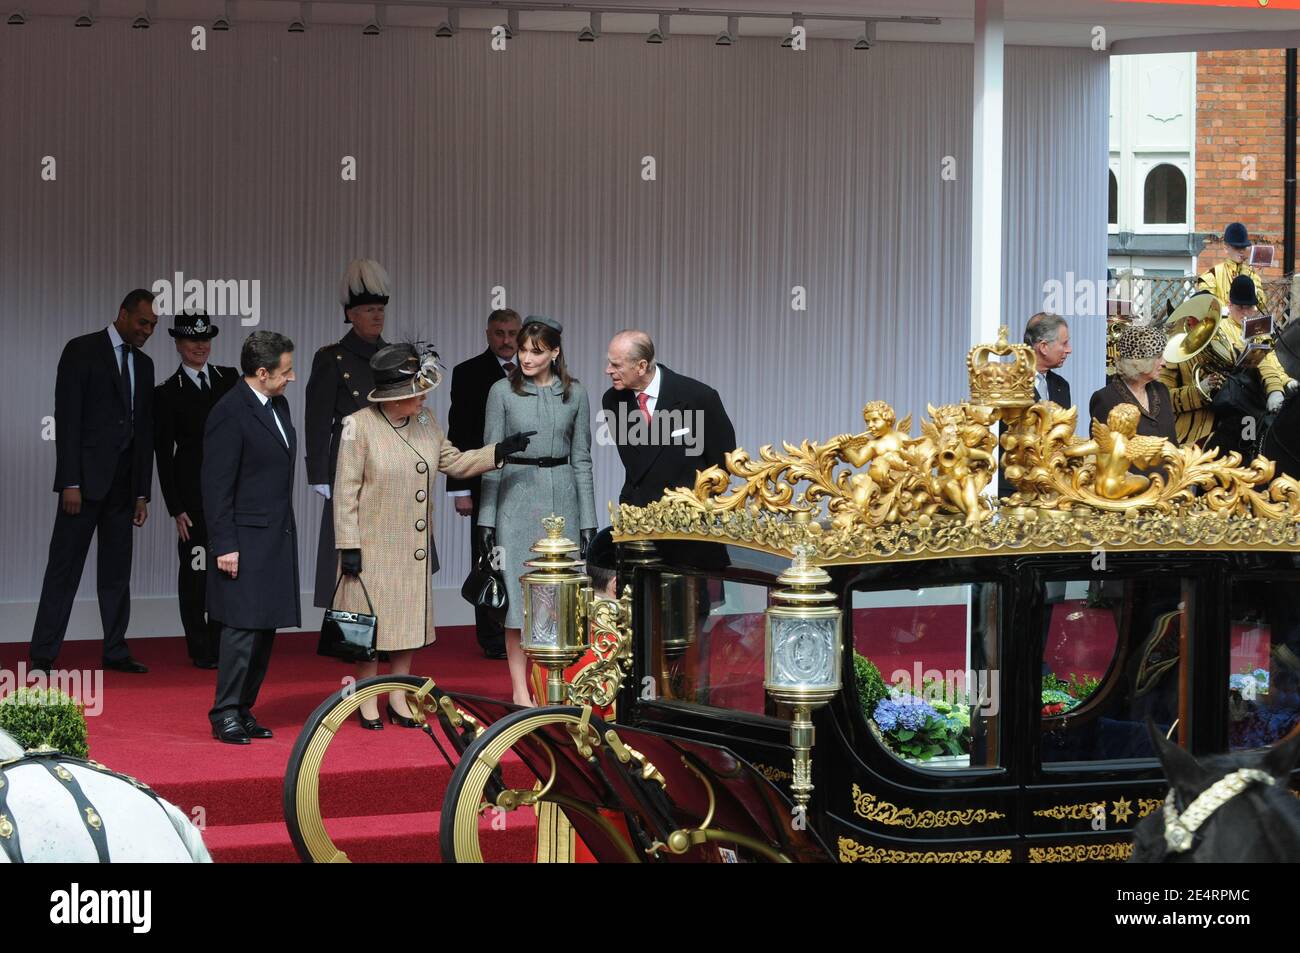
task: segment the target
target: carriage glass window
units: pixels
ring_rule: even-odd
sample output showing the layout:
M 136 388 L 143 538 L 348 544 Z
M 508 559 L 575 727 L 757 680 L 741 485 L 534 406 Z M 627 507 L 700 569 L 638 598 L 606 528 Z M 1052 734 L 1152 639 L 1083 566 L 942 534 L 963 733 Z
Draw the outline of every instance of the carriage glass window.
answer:
M 998 585 L 986 581 L 956 585 L 884 591 L 853 591 L 851 605 L 856 697 L 863 717 L 874 738 L 893 755 L 916 766 L 944 770 L 996 767 L 1000 764 L 999 731 L 1002 691 L 1000 666 Z
M 1230 750 L 1246 750 L 1271 746 L 1285 737 L 1300 724 L 1300 605 L 1295 596 L 1296 582 L 1274 579 L 1235 579 L 1231 589 L 1230 672 L 1226 689 L 1228 712 L 1228 737 Z
M 1126 578 L 1101 576 L 1094 580 L 1044 581 L 1038 637 L 1041 650 L 1041 697 L 1042 761 L 1049 763 L 1107 761 L 1156 757 L 1146 723 L 1149 717 L 1161 732 L 1185 745 L 1188 729 L 1184 677 L 1191 638 L 1191 580 L 1154 572 Z
M 769 603 L 767 586 L 694 574 L 665 571 L 646 573 L 645 619 L 653 636 L 650 642 L 650 698 L 767 715 L 767 699 L 764 687 L 764 613 Z

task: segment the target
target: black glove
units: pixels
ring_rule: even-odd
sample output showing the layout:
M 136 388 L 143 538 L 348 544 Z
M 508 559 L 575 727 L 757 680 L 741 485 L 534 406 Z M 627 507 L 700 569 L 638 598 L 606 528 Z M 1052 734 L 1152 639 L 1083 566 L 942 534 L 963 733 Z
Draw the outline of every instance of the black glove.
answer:
M 494 527 L 482 526 L 477 527 L 478 557 L 482 559 L 485 555 L 490 554 L 495 547 L 495 531 Z
M 357 576 L 361 573 L 362 565 L 361 551 L 358 549 L 344 549 L 340 551 L 340 566 L 342 574 L 348 576 Z
M 580 529 L 580 545 L 579 552 L 580 558 L 585 559 L 590 545 L 597 534 L 597 530 L 593 528 Z
M 536 434 L 536 431 L 526 431 L 509 435 L 495 445 L 495 463 L 498 467 L 507 456 L 523 452 L 529 445 L 529 437 Z

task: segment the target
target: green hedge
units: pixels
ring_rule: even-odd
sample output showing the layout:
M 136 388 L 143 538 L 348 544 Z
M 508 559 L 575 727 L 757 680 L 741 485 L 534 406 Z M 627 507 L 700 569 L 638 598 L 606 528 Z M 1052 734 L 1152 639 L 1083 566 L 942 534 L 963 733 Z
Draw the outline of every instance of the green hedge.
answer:
M 0 700 L 0 728 L 11 735 L 27 750 L 47 745 L 67 754 L 79 757 L 88 757 L 88 731 L 81 702 L 57 689 L 40 689 L 23 687 Z
M 854 669 L 856 685 L 860 703 L 864 716 L 869 720 L 873 717 L 877 702 L 889 696 L 889 689 L 876 665 L 864 656 L 854 651 Z

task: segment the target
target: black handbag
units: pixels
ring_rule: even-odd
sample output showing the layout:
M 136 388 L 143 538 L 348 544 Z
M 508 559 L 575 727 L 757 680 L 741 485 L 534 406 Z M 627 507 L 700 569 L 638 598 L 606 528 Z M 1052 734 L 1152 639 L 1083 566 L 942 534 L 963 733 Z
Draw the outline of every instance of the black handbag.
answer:
M 317 649 L 318 655 L 356 662 L 367 662 L 377 659 L 376 641 L 377 621 L 369 595 L 359 575 L 355 577 L 362 587 L 370 614 L 355 613 L 333 608 L 338 589 L 345 577 L 341 574 L 331 599 L 331 606 L 325 613 Z
M 461 589 L 461 594 L 464 599 L 477 607 L 493 610 L 502 610 L 507 604 L 507 595 L 504 580 L 499 571 L 491 568 L 490 553 L 483 553 L 474 563 Z

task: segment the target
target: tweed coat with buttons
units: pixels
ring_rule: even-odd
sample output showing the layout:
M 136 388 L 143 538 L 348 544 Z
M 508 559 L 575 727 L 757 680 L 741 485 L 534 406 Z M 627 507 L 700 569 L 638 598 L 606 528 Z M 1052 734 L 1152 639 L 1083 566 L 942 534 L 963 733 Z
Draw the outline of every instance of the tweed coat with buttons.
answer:
M 371 406 L 345 417 L 332 497 L 336 548 L 361 550 L 361 577 L 377 619 L 376 648 L 386 651 L 415 649 L 434 641 L 433 595 L 429 555 L 432 542 L 433 503 L 437 471 L 459 478 L 473 477 L 494 468 L 495 444 L 463 453 L 451 444 L 426 408 L 399 429 L 393 427 L 379 406 Z M 358 580 L 346 577 L 338 588 L 334 607 L 356 612 L 367 612 L 366 596 Z M 335 554 L 336 580 L 339 559 Z

